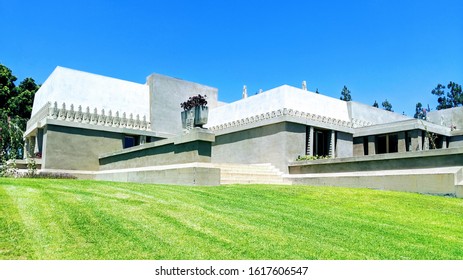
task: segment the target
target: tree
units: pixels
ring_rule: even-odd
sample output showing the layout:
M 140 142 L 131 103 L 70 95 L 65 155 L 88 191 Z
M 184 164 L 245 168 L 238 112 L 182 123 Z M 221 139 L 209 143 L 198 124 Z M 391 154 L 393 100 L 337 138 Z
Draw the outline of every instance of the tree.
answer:
M 351 92 L 344 84 L 343 90 L 342 88 L 340 100 L 346 101 L 350 101 L 352 100 L 351 96 Z
M 450 81 L 447 86 L 448 92 L 445 92 L 446 87 L 439 83 L 436 88 L 431 91 L 431 93 L 438 96 L 438 106 L 435 108 L 438 110 L 456 107 L 463 105 L 463 98 L 462 87 L 458 84 Z
M 8 67 L 0 64 L 0 161 L 1 168 L 5 168 L 5 163 L 7 159 L 14 159 L 18 157 L 22 157 L 23 149 L 22 150 L 23 141 L 22 136 L 26 126 L 27 119 L 29 119 L 31 114 L 34 96 L 39 87 L 32 78 L 25 78 L 17 87 L 15 84 L 16 78 Z M 0 169 L 0 177 L 2 172 Z
M 31 115 L 34 96 L 39 87 L 32 78 L 25 78 L 17 87 L 14 82 L 18 79 L 12 74 L 12 71 L 4 65 L 0 64 L 0 109 L 3 122 L 5 122 L 5 118 L 9 117 L 18 120 L 18 124 L 21 129 L 25 130 L 26 121 Z
M 0 110 L 5 110 L 8 108 L 7 104 L 10 98 L 14 93 L 16 87 L 14 83 L 17 79 L 14 75 L 13 77 L 12 71 L 4 65 L 0 64 Z
M 375 100 L 374 104 L 371 106 L 378 108 L 379 108 L 379 106 L 376 100 Z
M 414 118 L 419 119 L 426 119 L 427 110 L 426 109 L 422 107 L 422 103 L 420 102 L 419 101 L 416 105 L 415 111 Z
M 393 112 L 392 108 L 392 104 L 386 99 L 386 100 L 382 102 L 382 106 L 384 110 L 388 111 Z
M 8 111 L 9 115 L 16 116 L 21 118 L 26 119 L 30 118 L 33 104 L 34 96 L 39 87 L 32 78 L 25 78 L 15 89 L 14 95 L 9 98 L 8 103 Z

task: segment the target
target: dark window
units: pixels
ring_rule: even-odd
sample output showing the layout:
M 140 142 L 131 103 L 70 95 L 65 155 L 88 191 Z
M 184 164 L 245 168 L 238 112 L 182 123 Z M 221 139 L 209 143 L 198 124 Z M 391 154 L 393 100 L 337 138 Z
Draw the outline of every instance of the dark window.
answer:
M 376 153 L 379 154 L 387 153 L 387 136 L 385 135 L 379 135 L 381 136 L 376 136 L 376 146 L 377 150 Z
M 396 134 L 390 134 L 392 135 L 388 135 L 388 153 L 394 153 L 398 152 L 398 135 Z
M 390 153 L 394 153 L 398 152 L 398 134 L 389 134 L 387 135 L 382 135 L 376 136 L 376 144 L 377 154 Z
M 434 149 L 434 146 L 435 144 L 435 148 L 438 149 L 442 149 L 443 147 L 445 136 L 439 135 L 433 133 L 430 135 L 432 135 L 434 139 L 434 145 L 431 142 L 432 141 L 430 138 L 430 141 L 429 145 L 430 149 Z
M 368 145 L 368 137 L 363 137 L 363 143 L 364 151 L 364 155 L 368 155 L 369 154 Z
M 129 148 L 135 146 L 136 142 L 135 141 L 135 137 L 131 136 L 125 136 L 124 139 L 124 144 L 123 148 L 126 149 L 124 148 Z
M 329 154 L 329 135 L 330 131 L 328 130 L 319 130 L 315 129 L 314 134 L 314 155 L 321 156 L 328 156 Z

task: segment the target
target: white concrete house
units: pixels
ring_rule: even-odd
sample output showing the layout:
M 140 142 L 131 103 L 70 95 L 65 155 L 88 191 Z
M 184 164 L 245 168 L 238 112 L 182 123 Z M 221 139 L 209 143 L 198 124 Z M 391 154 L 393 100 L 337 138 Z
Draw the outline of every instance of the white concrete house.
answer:
M 25 135 L 29 155 L 36 158 L 42 170 L 68 172 L 84 177 L 112 180 L 213 185 L 234 182 L 224 180 L 225 169 L 234 166 L 246 169 L 270 167 L 282 183 L 314 183 L 300 174 L 328 174 L 340 171 L 351 172 L 422 169 L 463 165 L 457 156 L 463 143 L 463 114 L 460 108 L 429 113 L 428 121 L 419 120 L 356 102 L 347 102 L 291 86 L 285 85 L 248 97 L 244 91 L 242 100 L 227 104 L 219 101 L 217 88 L 156 74 L 148 76 L 145 85 L 65 68 L 57 67 L 36 94 L 31 119 L 28 123 Z M 186 131 L 182 128 L 180 103 L 197 94 L 208 96 L 209 119 L 205 128 Z M 295 161 L 300 156 L 329 157 L 330 159 L 311 161 Z M 435 159 L 417 165 L 417 160 L 433 153 Z

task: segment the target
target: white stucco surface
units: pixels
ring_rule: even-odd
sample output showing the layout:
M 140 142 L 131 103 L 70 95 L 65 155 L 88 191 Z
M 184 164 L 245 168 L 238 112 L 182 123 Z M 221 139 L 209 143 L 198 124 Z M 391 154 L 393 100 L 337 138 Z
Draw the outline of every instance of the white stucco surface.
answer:
M 91 113 L 97 107 L 99 114 L 103 108 L 107 114 L 111 109 L 113 116 L 117 110 L 121 116 L 124 111 L 129 116 L 130 114 L 144 116 L 149 120 L 149 89 L 147 85 L 122 80 L 89 73 L 66 68 L 58 66 L 44 83 L 36 94 L 34 100 L 32 115 L 33 116 L 48 102 L 52 103 L 57 102 L 60 109 L 64 101 L 68 110 L 73 103 L 75 111 L 81 105 L 83 111 L 89 105 Z
M 348 108 L 350 111 L 350 118 L 369 122 L 373 124 L 381 124 L 409 120 L 414 118 L 393 112 L 388 111 L 368 105 L 356 102 L 350 101 L 348 104 Z
M 333 98 L 286 85 L 284 85 L 256 95 L 228 104 L 210 110 L 208 127 L 221 124 L 248 117 L 250 117 L 285 108 L 332 118 L 344 121 L 350 121 L 346 102 Z

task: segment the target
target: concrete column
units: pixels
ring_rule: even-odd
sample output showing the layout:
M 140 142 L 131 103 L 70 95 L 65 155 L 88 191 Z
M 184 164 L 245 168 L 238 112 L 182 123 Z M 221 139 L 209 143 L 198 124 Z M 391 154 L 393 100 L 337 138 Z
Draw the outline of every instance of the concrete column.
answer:
M 447 147 L 447 137 L 445 136 L 443 136 L 441 142 L 442 140 L 441 145 L 442 149 L 446 149 Z
M 307 155 L 313 156 L 314 154 L 314 149 L 313 145 L 314 141 L 314 130 L 313 126 L 310 126 L 309 131 L 308 141 L 307 146 Z
M 398 152 L 401 153 L 406 152 L 406 136 L 404 131 L 402 131 L 398 133 Z
M 423 146 L 423 150 L 429 150 L 430 148 L 429 138 L 427 134 L 425 134 Z
M 35 157 L 35 154 L 40 152 L 39 148 L 39 144 L 38 137 L 36 136 L 34 137 L 33 138 L 34 142 L 33 147 L 33 154 Z
M 372 136 L 368 136 L 368 155 L 375 155 L 376 153 L 375 137 L 374 135 Z
M 364 156 L 365 154 L 364 148 L 363 137 L 357 137 L 353 139 L 353 156 Z
M 409 133 L 409 134 L 411 138 L 411 146 L 409 150 L 412 151 L 421 151 L 422 149 L 422 139 L 421 130 L 414 130 Z
M 330 142 L 330 146 L 329 155 L 331 158 L 335 158 L 336 157 L 335 142 L 335 133 L 336 133 L 333 129 L 331 132 Z

